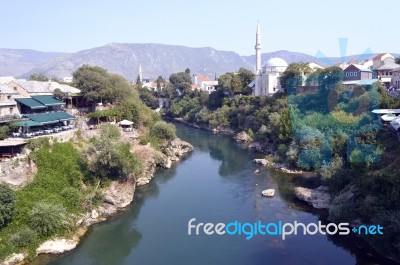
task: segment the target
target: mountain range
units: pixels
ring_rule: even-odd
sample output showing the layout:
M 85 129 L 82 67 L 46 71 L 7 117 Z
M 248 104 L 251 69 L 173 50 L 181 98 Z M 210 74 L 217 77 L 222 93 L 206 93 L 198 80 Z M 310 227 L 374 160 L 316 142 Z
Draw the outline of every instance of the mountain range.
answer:
M 182 71 L 189 67 L 192 73 L 203 74 L 212 77 L 244 67 L 252 70 L 254 69 L 255 55 L 249 56 L 242 56 L 235 52 L 217 50 L 210 47 L 194 48 L 174 45 L 154 44 L 134 44 L 112 43 L 103 46 L 71 53 L 49 52 L 43 52 L 31 50 L 15 49 L 0 49 L 0 76 L 10 75 L 22 78 L 27 78 L 33 73 L 41 73 L 50 78 L 60 78 L 71 76 L 73 71 L 84 64 L 100 66 L 111 72 L 120 74 L 130 80 L 136 80 L 140 64 L 142 67 L 143 77 L 153 79 L 160 75 L 167 79 L 171 73 Z M 270 58 L 279 57 L 290 63 L 297 62 L 315 62 L 325 66 L 335 64 L 355 58 L 371 58 L 376 54 L 364 55 L 356 55 L 344 57 L 319 58 L 307 54 L 282 50 L 270 53 L 261 54 L 263 64 Z

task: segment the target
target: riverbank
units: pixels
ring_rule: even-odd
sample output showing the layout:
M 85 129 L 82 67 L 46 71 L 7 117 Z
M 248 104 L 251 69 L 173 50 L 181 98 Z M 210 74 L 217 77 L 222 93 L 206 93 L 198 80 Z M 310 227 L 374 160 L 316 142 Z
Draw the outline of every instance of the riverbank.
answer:
M 53 237 L 46 241 L 41 243 L 36 250 L 35 255 L 52 254 L 59 254 L 67 252 L 73 249 L 78 245 L 81 238 L 88 230 L 91 225 L 104 221 L 118 212 L 124 210 L 133 200 L 136 187 L 148 184 L 152 179 L 157 168 L 171 168 L 173 161 L 178 161 L 187 153 L 193 150 L 192 145 L 177 138 L 169 141 L 157 150 L 150 146 L 150 144 L 144 145 L 140 145 L 136 142 L 132 145 L 131 152 L 137 155 L 143 165 L 143 169 L 140 175 L 136 176 L 132 176 L 123 180 L 112 180 L 107 187 L 103 189 L 101 193 L 102 201 L 99 205 L 89 210 L 82 214 L 76 215 L 72 214 L 69 219 L 76 220 L 75 229 L 64 236 L 59 236 Z M 0 262 L 1 265 L 12 265 L 25 263 L 31 256 L 24 252 L 22 253 L 14 253 L 8 256 L 4 261 Z M 89 138 L 93 136 L 92 130 L 89 135 L 83 136 Z M 128 141 L 130 139 L 123 139 Z

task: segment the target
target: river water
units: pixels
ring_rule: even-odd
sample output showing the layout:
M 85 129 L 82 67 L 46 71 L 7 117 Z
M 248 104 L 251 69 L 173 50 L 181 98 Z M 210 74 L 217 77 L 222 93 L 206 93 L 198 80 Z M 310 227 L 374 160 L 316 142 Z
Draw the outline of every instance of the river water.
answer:
M 348 236 L 299 235 L 291 236 L 284 240 L 277 236 L 267 235 L 258 235 L 249 240 L 243 235 L 232 236 L 228 235 L 188 235 L 188 221 L 192 218 L 197 218 L 195 224 L 201 222 L 228 223 L 233 221 L 248 222 L 300 222 L 307 223 L 323 221 L 323 217 L 308 206 L 294 198 L 291 191 L 294 185 L 305 184 L 304 178 L 290 176 L 261 168 L 251 161 L 261 155 L 245 149 L 227 137 L 217 136 L 205 131 L 177 125 L 179 138 L 194 144 L 194 151 L 170 169 L 159 171 L 149 185 L 137 189 L 133 203 L 124 212 L 108 221 L 94 226 L 74 251 L 59 257 L 40 257 L 32 264 L 65 265 L 116 265 L 125 264 L 150 265 L 173 264 L 210 265 L 305 264 L 389 264 L 372 253 L 359 239 Z M 261 197 L 261 191 L 268 188 L 277 189 L 274 198 Z M 253 174 L 257 167 L 261 169 L 259 174 Z M 308 185 L 316 184 L 311 180 L 306 180 Z

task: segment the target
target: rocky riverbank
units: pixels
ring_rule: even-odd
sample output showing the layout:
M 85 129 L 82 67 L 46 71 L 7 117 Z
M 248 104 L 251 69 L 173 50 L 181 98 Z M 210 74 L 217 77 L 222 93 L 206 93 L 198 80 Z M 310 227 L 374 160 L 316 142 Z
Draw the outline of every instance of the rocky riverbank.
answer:
M 75 248 L 78 244 L 81 238 L 87 231 L 91 225 L 104 221 L 129 205 L 133 200 L 136 187 L 148 184 L 152 179 L 157 168 L 171 168 L 173 161 L 178 161 L 187 153 L 193 151 L 193 146 L 190 144 L 177 138 L 173 140 L 167 145 L 163 146 L 160 151 L 154 149 L 149 145 L 142 146 L 137 144 L 132 148 L 132 152 L 137 153 L 144 166 L 144 169 L 141 175 L 136 178 L 132 176 L 127 180 L 123 181 L 112 181 L 108 187 L 103 191 L 104 201 L 97 207 L 89 211 L 82 215 L 71 217 L 78 221 L 76 223 L 77 229 L 71 235 L 64 237 L 59 237 L 53 238 L 42 243 L 36 250 L 36 255 L 49 254 L 61 254 L 69 251 Z M 0 263 L 0 265 L 10 265 L 23 264 L 28 256 L 27 253 L 14 253 Z

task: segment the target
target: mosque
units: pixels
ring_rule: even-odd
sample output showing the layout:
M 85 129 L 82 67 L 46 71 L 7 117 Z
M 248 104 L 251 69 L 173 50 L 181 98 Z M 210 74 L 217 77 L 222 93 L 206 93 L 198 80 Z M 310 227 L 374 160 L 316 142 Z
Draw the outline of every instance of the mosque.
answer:
M 279 78 L 289 65 L 281 58 L 272 58 L 269 60 L 261 67 L 261 33 L 259 24 L 258 23 L 256 33 L 256 43 L 255 47 L 256 55 L 256 65 L 255 72 L 256 76 L 254 81 L 255 82 L 249 85 L 254 87 L 252 96 L 270 96 L 277 92 L 282 90 L 280 84 Z

